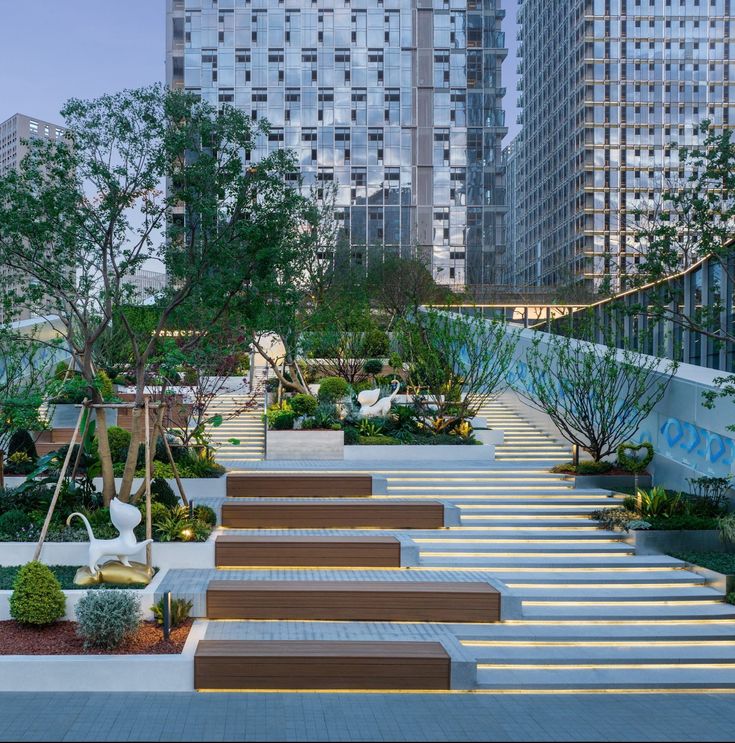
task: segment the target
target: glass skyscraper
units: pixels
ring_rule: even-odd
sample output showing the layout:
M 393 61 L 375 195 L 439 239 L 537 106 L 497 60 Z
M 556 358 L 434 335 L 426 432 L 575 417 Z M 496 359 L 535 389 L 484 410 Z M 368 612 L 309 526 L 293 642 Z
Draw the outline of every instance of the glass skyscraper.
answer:
M 288 147 L 298 154 L 305 187 L 336 183 L 338 220 L 353 263 L 366 267 L 388 255 L 419 256 L 431 264 L 433 276 L 442 283 L 493 283 L 499 254 L 503 247 L 504 186 L 500 144 L 505 133 L 500 68 L 506 54 L 500 0 L 167 0 L 167 70 L 169 86 L 193 92 L 214 105 L 231 104 L 258 119 L 267 119 L 273 128 L 251 155 L 256 159 L 274 148 Z
M 709 118 L 718 128 L 735 123 L 731 108 L 735 99 L 735 61 L 733 57 L 731 0 L 521 0 L 519 17 L 522 129 L 512 146 L 517 163 L 518 194 L 512 217 L 515 225 L 516 282 L 522 285 L 560 285 L 579 281 L 594 289 L 607 281 L 613 289 L 625 288 L 625 276 L 635 271 L 640 255 L 634 239 L 641 218 L 635 212 L 652 210 L 662 189 L 687 176 L 673 144 L 694 145 L 698 123 Z

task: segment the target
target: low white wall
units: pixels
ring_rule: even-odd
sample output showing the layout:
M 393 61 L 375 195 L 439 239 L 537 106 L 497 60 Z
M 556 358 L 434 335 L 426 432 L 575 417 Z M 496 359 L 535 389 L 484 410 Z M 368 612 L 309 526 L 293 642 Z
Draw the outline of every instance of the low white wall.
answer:
M 266 434 L 266 460 L 342 460 L 344 456 L 344 432 L 327 430 L 295 430 L 275 431 L 269 430 Z
M 401 462 L 406 461 L 417 462 L 463 462 L 494 461 L 494 445 L 351 445 L 344 448 L 344 460 L 349 461 L 379 464 L 387 462 Z
M 170 543 L 154 542 L 152 546 L 152 558 L 154 566 L 162 570 L 174 568 L 188 568 L 201 569 L 214 567 L 214 547 L 217 531 L 215 529 L 206 542 L 178 542 Z M 41 561 L 49 565 L 87 565 L 89 542 L 45 542 L 41 554 Z M 0 565 L 5 566 L 22 565 L 32 560 L 36 546 L 36 542 L 0 542 Z M 139 561 L 145 560 L 145 550 L 141 548 L 140 553 L 133 557 Z
M 182 653 L 167 655 L 36 655 L 12 655 L 0 656 L 0 691 L 69 692 L 175 692 L 192 691 L 194 687 L 194 655 L 198 642 L 203 638 L 207 623 L 197 619 L 193 625 Z
M 152 607 L 156 602 L 155 593 L 162 581 L 167 571 L 163 570 L 158 572 L 150 584 L 143 589 L 129 589 L 139 597 L 144 619 L 148 620 L 153 618 Z M 63 591 L 66 597 L 66 611 L 63 620 L 76 621 L 76 605 L 86 593 L 88 589 L 69 589 Z M 0 621 L 11 620 L 9 602 L 12 590 L 0 590 Z

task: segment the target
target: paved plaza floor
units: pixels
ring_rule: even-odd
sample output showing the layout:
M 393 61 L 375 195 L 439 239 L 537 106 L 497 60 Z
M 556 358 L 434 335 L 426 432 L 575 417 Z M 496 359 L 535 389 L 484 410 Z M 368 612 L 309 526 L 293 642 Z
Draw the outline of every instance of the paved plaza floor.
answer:
M 7 741 L 235 741 L 701 741 L 735 741 L 735 694 L 699 694 L 452 694 L 237 693 L 227 694 L 170 693 L 153 694 L 143 693 L 5 693 L 0 695 L 0 740 Z

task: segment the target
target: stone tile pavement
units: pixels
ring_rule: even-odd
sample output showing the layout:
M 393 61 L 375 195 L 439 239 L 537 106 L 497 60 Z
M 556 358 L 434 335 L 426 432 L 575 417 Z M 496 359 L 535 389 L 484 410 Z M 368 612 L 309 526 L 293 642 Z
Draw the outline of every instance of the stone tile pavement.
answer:
M 734 695 L 695 694 L 496 695 L 492 694 L 396 694 L 285 693 L 201 694 L 194 693 L 130 694 L 0 693 L 0 741 L 10 741 L 382 741 L 732 741 L 735 737 L 735 699 Z

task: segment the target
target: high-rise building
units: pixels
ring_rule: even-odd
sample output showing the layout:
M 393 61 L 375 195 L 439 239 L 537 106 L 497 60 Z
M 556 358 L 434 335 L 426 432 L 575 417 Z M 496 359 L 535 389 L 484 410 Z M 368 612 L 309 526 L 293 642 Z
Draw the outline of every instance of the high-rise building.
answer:
M 500 68 L 506 54 L 500 0 L 167 0 L 167 73 L 169 86 L 193 92 L 213 105 L 230 104 L 271 125 L 269 136 L 261 138 L 251 156 L 256 160 L 274 148 L 291 147 L 297 154 L 306 188 L 336 183 L 338 219 L 353 262 L 366 267 L 388 254 L 419 255 L 431 263 L 434 278 L 446 284 L 494 282 L 497 248 L 503 245 L 504 190 L 500 144 L 505 133 Z
M 22 160 L 28 151 L 28 143 L 35 139 L 46 139 L 52 141 L 58 141 L 64 137 L 65 131 L 62 126 L 17 113 L 0 124 L 0 177 L 11 170 L 17 170 Z M 6 267 L 0 266 L 0 290 L 16 288 L 28 279 Z M 24 320 L 30 318 L 30 313 L 24 310 L 13 316 L 12 320 Z M 0 322 L 5 322 L 3 304 L 0 301 Z
M 504 230 L 505 238 L 505 253 L 499 259 L 502 263 L 502 270 L 498 270 L 499 283 L 510 285 L 515 284 L 518 263 L 517 244 L 518 237 L 517 232 L 519 208 L 518 200 L 518 174 L 520 135 L 516 136 L 502 151 L 502 159 L 506 185 L 506 209 Z
M 732 0 L 521 0 L 519 18 L 522 130 L 518 146 L 518 207 L 516 211 L 517 283 L 524 284 L 560 285 L 580 281 L 592 289 L 608 281 L 612 289 L 625 288 L 625 276 L 635 271 L 640 255 L 634 239 L 640 217 L 636 212 L 651 209 L 662 189 L 686 175 L 674 142 L 684 146 L 695 144 L 697 124 L 708 118 L 718 127 L 735 124 L 731 108 L 735 102 L 735 64 L 732 31 Z

